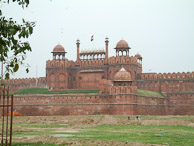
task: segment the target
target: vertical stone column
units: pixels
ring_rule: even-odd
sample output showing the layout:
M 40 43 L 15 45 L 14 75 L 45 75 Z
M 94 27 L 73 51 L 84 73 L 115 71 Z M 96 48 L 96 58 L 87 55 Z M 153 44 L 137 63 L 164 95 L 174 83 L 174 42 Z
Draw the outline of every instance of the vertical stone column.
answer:
M 105 59 L 105 64 L 108 64 L 108 45 L 109 41 L 107 36 L 105 39 L 106 50 Z
M 80 41 L 81 40 L 77 39 L 77 44 L 76 42 L 77 46 L 77 61 L 79 64 L 80 60 L 79 53 Z

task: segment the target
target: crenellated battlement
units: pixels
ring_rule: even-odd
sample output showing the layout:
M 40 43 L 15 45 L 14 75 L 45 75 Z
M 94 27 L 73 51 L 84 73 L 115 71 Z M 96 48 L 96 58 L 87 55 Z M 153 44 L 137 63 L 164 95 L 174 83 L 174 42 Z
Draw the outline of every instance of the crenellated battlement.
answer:
M 142 66 L 138 61 L 136 57 L 132 56 L 128 57 L 130 56 L 115 56 L 117 57 L 113 56 L 109 58 L 108 63 L 111 64 L 135 64 L 141 67 Z
M 138 62 L 136 57 L 130 56 L 132 57 L 126 56 L 113 56 L 109 58 L 108 61 L 108 65 L 117 64 L 135 64 L 141 67 L 142 65 Z M 81 60 L 80 62 L 80 66 L 101 66 L 105 65 L 105 60 L 103 59 L 99 60 Z
M 10 79 L 5 81 L 5 84 L 9 86 L 10 91 L 14 92 L 19 90 L 20 89 L 24 88 L 37 87 L 47 87 L 46 80 L 46 78 L 45 77 L 42 77 L 38 78 L 22 78 Z
M 103 59 L 98 59 L 94 60 L 96 59 L 86 60 L 80 60 L 80 62 L 75 62 L 71 60 L 61 60 L 57 59 L 59 60 L 48 60 L 46 63 L 46 67 L 74 67 L 76 63 L 81 66 L 83 67 L 92 66 L 104 66 L 105 64 L 105 60 Z M 109 65 L 114 64 L 135 64 L 139 66 L 140 67 L 142 66 L 138 61 L 136 57 L 130 56 L 132 57 L 126 56 L 113 56 L 108 59 L 108 63 Z
M 19 84 L 20 85 L 25 84 L 36 83 L 37 82 L 42 83 L 46 83 L 46 78 L 45 77 L 41 77 L 39 78 L 19 78 L 6 80 L 6 84 L 13 85 L 11 84 L 16 84 L 14 85 Z
M 80 62 L 80 66 L 86 67 L 87 66 L 102 66 L 106 63 L 105 62 L 104 60 L 83 60 L 81 61 Z
M 174 73 L 162 73 L 164 74 L 160 73 L 156 74 L 158 73 L 142 73 L 141 75 L 141 79 L 144 80 L 155 80 L 166 79 L 170 79 L 168 80 L 173 79 L 171 80 L 176 79 L 194 79 L 194 72 L 190 72 L 184 73 L 186 72 L 179 73 L 181 72 L 176 73 L 172 72 Z
M 46 67 L 71 67 L 75 66 L 75 62 L 71 60 L 66 60 L 68 59 L 64 60 L 61 60 L 58 59 L 54 60 L 47 60 L 46 65 Z

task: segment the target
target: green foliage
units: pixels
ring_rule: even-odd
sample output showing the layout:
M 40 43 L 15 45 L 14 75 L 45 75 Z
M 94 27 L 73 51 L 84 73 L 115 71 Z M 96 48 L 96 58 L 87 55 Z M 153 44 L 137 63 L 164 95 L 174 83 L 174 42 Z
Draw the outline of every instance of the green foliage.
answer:
M 5 65 L 5 78 L 9 80 L 10 73 L 13 73 L 18 71 L 20 65 L 24 65 L 24 61 L 26 57 L 25 55 L 27 51 L 31 51 L 30 43 L 25 40 L 26 39 L 33 33 L 33 28 L 36 24 L 33 22 L 29 22 L 25 20 L 22 17 L 22 24 L 19 24 L 11 18 L 6 18 L 3 14 L 1 9 L 0 12 L 0 61 L 4 63 Z M 22 6 L 22 8 L 27 7 L 29 4 L 29 0 L 12 0 L 12 2 L 15 2 Z M 0 1 L 1 2 L 10 4 L 10 0 L 5 1 L 1 0 Z M 29 72 L 28 67 L 29 66 L 25 66 L 27 67 L 26 72 Z
M 98 90 L 76 90 L 60 91 L 50 91 L 46 88 L 27 88 L 25 89 L 21 89 L 17 92 L 13 93 L 16 94 L 77 94 L 81 93 L 85 94 L 90 93 L 98 93 Z
M 149 96 L 162 97 L 166 97 L 160 92 L 155 92 L 146 90 L 138 89 L 137 90 L 137 94 L 145 96 Z

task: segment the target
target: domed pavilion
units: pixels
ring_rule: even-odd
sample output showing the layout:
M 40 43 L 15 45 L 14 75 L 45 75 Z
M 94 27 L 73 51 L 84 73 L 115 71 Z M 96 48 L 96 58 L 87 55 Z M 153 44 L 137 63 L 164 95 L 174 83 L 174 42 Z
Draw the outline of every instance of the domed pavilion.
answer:
M 53 50 L 54 51 L 50 53 L 53 53 L 53 58 L 54 60 L 57 59 L 57 55 L 59 60 L 60 59 L 64 60 L 65 58 L 65 53 L 68 53 L 66 52 L 65 51 L 65 50 L 63 46 L 58 44 L 58 45 L 55 46 Z M 62 59 L 61 57 L 62 55 Z
M 129 56 L 129 49 L 131 49 L 128 44 L 125 40 L 121 40 L 117 43 L 116 48 L 113 49 L 116 49 L 116 56 Z
M 130 73 L 125 70 L 126 69 L 122 67 L 119 72 L 116 73 L 113 81 L 114 82 L 114 86 L 131 86 L 133 81 Z

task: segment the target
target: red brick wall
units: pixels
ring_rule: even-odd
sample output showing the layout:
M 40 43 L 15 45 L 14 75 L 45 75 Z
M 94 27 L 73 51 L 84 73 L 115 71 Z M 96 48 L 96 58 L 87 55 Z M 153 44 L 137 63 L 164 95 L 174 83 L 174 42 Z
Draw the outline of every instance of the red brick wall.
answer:
M 138 89 L 151 90 L 151 91 L 162 92 L 168 92 L 185 91 L 194 91 L 194 72 L 190 73 L 186 73 L 182 72 L 184 73 L 172 73 L 165 74 L 167 73 L 162 74 L 150 73 L 145 73 L 141 74 L 141 79 L 138 79 L 137 82 Z
M 104 95 L 100 94 L 80 95 L 20 95 L 14 96 L 14 107 L 17 111 L 22 113 L 25 115 L 37 116 L 56 115 L 92 115 L 99 114 L 122 115 L 180 115 L 184 114 L 189 115 L 194 115 L 193 111 L 194 109 L 194 93 L 183 93 L 185 94 L 179 93 L 181 94 L 172 94 L 167 98 L 150 97 L 142 96 L 138 96 L 134 94 L 120 94 Z

